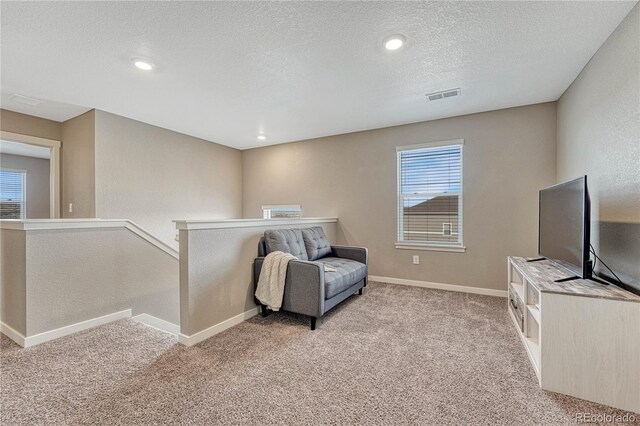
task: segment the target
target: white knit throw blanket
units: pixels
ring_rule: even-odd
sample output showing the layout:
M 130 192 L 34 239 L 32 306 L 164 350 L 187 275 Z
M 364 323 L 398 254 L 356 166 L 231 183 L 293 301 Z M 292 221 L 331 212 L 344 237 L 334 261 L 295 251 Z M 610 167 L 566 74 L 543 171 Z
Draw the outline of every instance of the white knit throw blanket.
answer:
M 287 269 L 289 261 L 298 259 L 290 254 L 279 251 L 275 251 L 270 253 L 265 257 L 255 295 L 259 301 L 273 311 L 278 311 L 282 305 L 285 283 Z

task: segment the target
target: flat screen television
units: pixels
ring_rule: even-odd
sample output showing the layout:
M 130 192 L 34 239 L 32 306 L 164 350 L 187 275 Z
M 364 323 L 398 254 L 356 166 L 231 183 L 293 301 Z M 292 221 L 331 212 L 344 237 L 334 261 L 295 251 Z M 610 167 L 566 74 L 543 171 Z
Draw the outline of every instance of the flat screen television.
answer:
M 590 259 L 590 200 L 587 185 L 587 175 L 583 177 L 540 190 L 539 195 L 539 228 L 538 249 L 539 255 L 552 261 L 568 270 L 580 278 L 587 279 L 592 278 L 592 263 Z

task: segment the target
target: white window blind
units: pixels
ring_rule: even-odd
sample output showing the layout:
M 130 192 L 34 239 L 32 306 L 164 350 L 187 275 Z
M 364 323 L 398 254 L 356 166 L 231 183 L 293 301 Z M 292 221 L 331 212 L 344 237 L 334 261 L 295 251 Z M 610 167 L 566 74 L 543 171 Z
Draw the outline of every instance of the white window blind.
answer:
M 288 218 L 301 218 L 301 205 L 262 205 L 263 215 L 263 219 Z
M 398 245 L 421 245 L 449 247 L 462 247 L 462 158 L 463 140 L 458 140 L 408 147 L 397 148 L 398 174 Z
M 0 219 L 24 219 L 26 216 L 26 208 L 25 203 L 26 197 L 25 193 L 26 171 L 0 170 Z

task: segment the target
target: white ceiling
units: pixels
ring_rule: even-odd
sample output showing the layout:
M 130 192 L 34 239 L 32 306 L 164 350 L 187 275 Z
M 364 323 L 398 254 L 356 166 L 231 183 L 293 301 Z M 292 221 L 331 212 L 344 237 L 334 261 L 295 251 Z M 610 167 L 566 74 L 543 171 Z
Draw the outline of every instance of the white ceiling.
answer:
M 0 140 L 0 155 L 8 154 L 39 158 L 46 159 L 50 159 L 50 148 L 27 144 L 18 142 L 10 141 Z
M 557 100 L 636 2 L 233 2 L 1 2 L 2 107 L 58 120 L 68 119 L 92 107 L 241 149 L 522 105 Z M 404 33 L 408 43 L 399 51 L 384 51 L 381 39 L 393 33 Z M 461 87 L 462 96 L 428 103 L 424 93 Z M 32 108 L 7 99 L 13 93 L 52 101 Z M 148 74 L 130 65 L 133 57 L 147 57 L 158 66 Z M 265 132 L 267 141 L 256 141 L 258 132 Z

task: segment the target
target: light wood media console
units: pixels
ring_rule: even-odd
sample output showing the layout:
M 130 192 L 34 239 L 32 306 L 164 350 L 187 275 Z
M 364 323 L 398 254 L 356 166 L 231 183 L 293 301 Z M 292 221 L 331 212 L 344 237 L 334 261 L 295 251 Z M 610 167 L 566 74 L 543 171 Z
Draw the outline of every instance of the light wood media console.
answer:
M 528 262 L 522 257 L 508 257 L 509 300 L 508 309 L 537 376 L 540 385 L 543 389 L 556 392 L 634 412 L 640 412 L 640 297 L 613 285 L 606 286 L 590 280 L 575 280 L 558 283 L 553 281 L 570 276 L 569 272 L 547 260 Z

